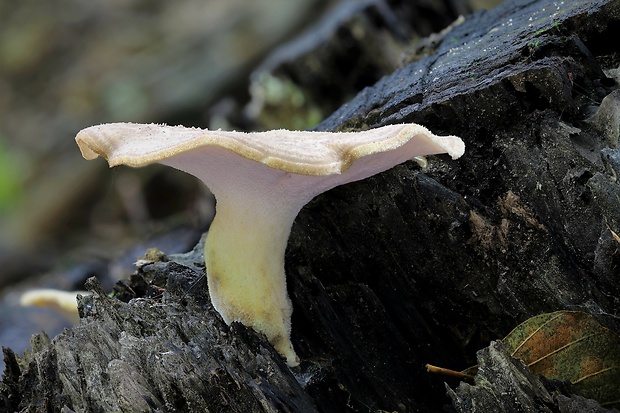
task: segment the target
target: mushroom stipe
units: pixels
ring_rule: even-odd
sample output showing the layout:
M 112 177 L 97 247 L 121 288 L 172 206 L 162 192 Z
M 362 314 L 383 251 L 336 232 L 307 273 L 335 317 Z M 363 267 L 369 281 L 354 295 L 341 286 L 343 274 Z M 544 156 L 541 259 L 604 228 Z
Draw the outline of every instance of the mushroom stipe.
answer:
M 151 124 L 113 123 L 89 127 L 79 132 L 76 141 L 84 157 L 89 160 L 102 155 L 111 167 L 122 164 L 139 167 L 158 162 L 189 173 L 204 181 L 216 198 L 216 213 L 207 236 L 204 253 L 210 297 L 214 306 L 227 324 L 237 321 L 264 334 L 291 367 L 300 363 L 290 340 L 292 305 L 287 293 L 284 266 L 284 255 L 292 224 L 300 209 L 317 195 L 334 187 L 371 176 L 418 156 L 447 153 L 455 160 L 464 153 L 464 143 L 460 138 L 452 136 L 437 136 L 418 124 L 398 124 L 357 132 L 314 132 L 278 130 L 248 133 Z

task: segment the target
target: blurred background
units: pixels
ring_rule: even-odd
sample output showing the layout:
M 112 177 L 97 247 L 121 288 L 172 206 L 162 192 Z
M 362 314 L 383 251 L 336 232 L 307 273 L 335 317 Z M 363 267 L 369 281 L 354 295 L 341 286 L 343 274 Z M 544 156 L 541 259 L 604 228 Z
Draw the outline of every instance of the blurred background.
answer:
M 359 91 L 400 66 L 403 53 L 422 55 L 432 52 L 432 40 L 418 41 L 449 26 L 458 16 L 493 6 L 498 0 L 253 0 L 185 0 L 170 2 L 159 0 L 65 0 L 54 2 L 0 0 L 0 345 L 22 352 L 31 334 L 44 330 L 52 337 L 71 322 L 47 310 L 18 307 L 20 293 L 28 289 L 46 287 L 78 291 L 87 277 L 97 275 L 107 289 L 133 271 L 133 263 L 154 245 L 167 254 L 188 251 L 207 228 L 214 213 L 214 202 L 207 189 L 192 177 L 158 165 L 140 169 L 121 167 L 109 170 L 104 160 L 84 161 L 73 139 L 78 130 L 94 124 L 123 121 L 167 123 L 208 128 L 259 130 L 275 128 L 310 129 Z

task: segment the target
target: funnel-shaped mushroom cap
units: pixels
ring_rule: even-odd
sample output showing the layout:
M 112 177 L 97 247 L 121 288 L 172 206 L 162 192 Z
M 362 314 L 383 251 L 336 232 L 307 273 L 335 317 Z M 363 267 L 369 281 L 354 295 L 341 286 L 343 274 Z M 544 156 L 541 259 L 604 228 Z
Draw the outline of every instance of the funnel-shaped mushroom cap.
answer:
M 227 149 L 245 158 L 262 163 L 274 169 L 297 174 L 321 176 L 344 173 L 356 159 L 379 153 L 393 151 L 404 146 L 409 146 L 403 152 L 402 161 L 421 155 L 448 153 L 455 159 L 464 154 L 464 143 L 457 137 L 438 137 L 422 126 L 415 124 L 392 125 L 360 132 L 346 132 L 342 133 L 277 130 L 250 133 L 192 128 L 151 124 L 116 123 L 94 126 L 83 130 L 77 135 L 76 140 L 85 158 L 90 160 L 100 155 L 106 158 L 111 166 L 122 164 L 140 166 L 160 161 L 197 148 L 211 146 Z M 385 169 L 395 166 L 386 164 Z
M 438 137 L 422 126 L 414 124 L 391 125 L 366 131 L 341 133 L 288 131 L 283 130 L 249 133 L 142 124 L 118 123 L 90 127 L 78 133 L 76 140 L 85 159 L 92 159 L 101 154 L 112 166 L 123 164 L 137 167 L 159 162 L 189 173 L 201 179 L 216 196 L 217 210 L 205 244 L 205 258 L 210 295 L 215 307 L 227 323 L 238 321 L 265 334 L 277 350 L 286 357 L 289 365 L 297 364 L 298 360 L 290 342 L 290 319 L 292 308 L 287 294 L 284 270 L 284 254 L 292 223 L 300 208 L 318 194 L 336 186 L 368 177 L 418 156 L 446 153 L 457 159 L 464 153 L 464 144 L 459 138 L 452 136 Z

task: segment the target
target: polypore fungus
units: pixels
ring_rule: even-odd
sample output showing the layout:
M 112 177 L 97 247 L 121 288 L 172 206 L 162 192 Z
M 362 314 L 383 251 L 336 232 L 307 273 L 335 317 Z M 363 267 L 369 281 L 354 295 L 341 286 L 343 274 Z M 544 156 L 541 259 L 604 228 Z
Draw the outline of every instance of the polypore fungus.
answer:
M 100 155 L 107 159 L 110 167 L 121 164 L 137 167 L 158 162 L 192 174 L 204 182 L 216 197 L 216 213 L 207 236 L 204 254 L 210 295 L 214 307 L 228 324 L 237 321 L 264 334 L 291 367 L 300 363 L 290 340 L 292 305 L 287 293 L 284 266 L 285 249 L 293 221 L 301 208 L 318 194 L 342 184 L 363 179 L 418 156 L 445 153 L 457 159 L 464 153 L 464 145 L 461 139 L 452 136 L 438 137 L 420 125 L 412 124 L 391 125 L 366 131 L 339 133 L 276 130 L 250 133 L 211 130 L 150 124 L 115 123 L 90 127 L 79 132 L 76 139 L 83 156 L 90 160 Z

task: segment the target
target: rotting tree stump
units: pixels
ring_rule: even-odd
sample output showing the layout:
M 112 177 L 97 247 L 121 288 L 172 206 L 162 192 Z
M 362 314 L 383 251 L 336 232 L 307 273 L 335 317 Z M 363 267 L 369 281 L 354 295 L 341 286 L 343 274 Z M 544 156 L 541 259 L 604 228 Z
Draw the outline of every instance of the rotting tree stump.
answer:
M 423 370 L 426 363 L 459 369 L 475 363 L 475 352 L 507 334 L 516 324 L 537 313 L 576 308 L 598 315 L 609 327 L 619 332 L 620 298 L 620 247 L 612 232 L 620 233 L 620 152 L 617 148 L 619 112 L 616 94 L 620 53 L 620 0 L 594 1 L 515 1 L 469 16 L 413 53 L 405 66 L 366 89 L 321 124 L 320 130 L 349 130 L 402 122 L 418 122 L 439 134 L 461 135 L 467 145 L 466 155 L 457 161 L 435 156 L 424 171 L 415 162 L 402 165 L 371 179 L 340 187 L 316 198 L 300 212 L 293 228 L 286 259 L 289 291 L 294 305 L 292 340 L 303 363 L 291 371 L 262 337 L 238 324 L 228 328 L 209 304 L 200 250 L 145 265 L 133 275 L 116 299 L 108 297 L 93 279 L 86 285 L 95 295 L 81 300 L 82 323 L 51 341 L 36 335 L 32 353 L 19 357 L 5 348 L 6 368 L 0 388 L 1 411 L 304 411 L 421 411 L 436 412 L 455 401 L 455 409 L 476 405 L 474 397 L 496 397 L 484 392 L 451 390 L 448 398 L 442 378 L 431 377 Z M 545 406 L 552 411 L 577 411 L 580 405 L 597 406 L 551 388 Z M 481 353 L 481 361 L 507 360 L 495 345 Z M 519 407 L 506 400 L 505 411 L 519 411 Z M 512 367 L 506 370 L 505 382 L 510 383 Z M 538 397 L 540 389 L 522 394 Z M 517 384 L 527 387 L 534 379 Z

